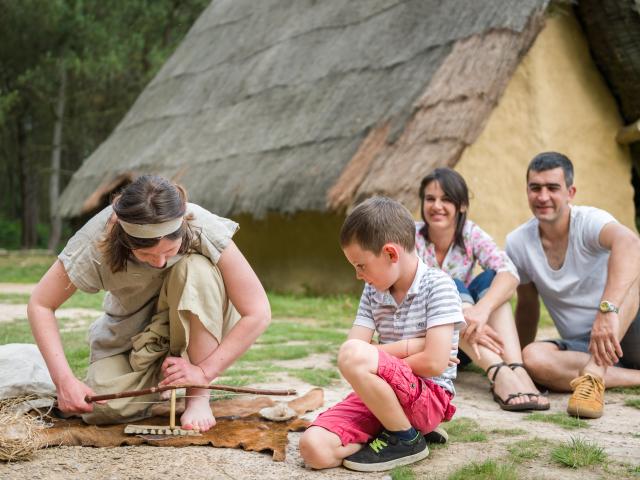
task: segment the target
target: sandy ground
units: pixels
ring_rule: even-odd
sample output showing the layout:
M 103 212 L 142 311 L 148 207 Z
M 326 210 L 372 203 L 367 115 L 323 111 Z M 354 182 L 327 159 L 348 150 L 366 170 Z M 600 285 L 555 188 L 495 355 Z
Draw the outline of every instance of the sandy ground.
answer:
M 38 451 L 33 460 L 0 465 L 0 479 L 146 479 L 150 478 L 229 479 L 279 479 L 288 478 L 331 479 L 361 478 L 365 475 L 338 468 L 319 472 L 305 469 L 297 449 L 301 433 L 291 433 L 285 462 L 274 462 L 269 454 L 209 447 L 166 448 L 145 446 L 103 449 L 82 447 L 56 447 Z M 605 414 L 601 419 L 589 421 L 589 427 L 576 430 L 566 430 L 557 425 L 525 420 L 526 414 L 503 412 L 491 398 L 486 378 L 476 373 L 463 371 L 459 375 L 456 385 L 458 394 L 454 402 L 458 408 L 455 418 L 467 417 L 476 420 L 483 430 L 504 429 L 523 429 L 526 433 L 515 436 L 488 434 L 489 441 L 481 443 L 452 443 L 446 448 L 432 449 L 429 458 L 411 467 L 418 478 L 444 478 L 455 469 L 471 462 L 507 458 L 507 446 L 516 441 L 539 437 L 556 442 L 570 440 L 572 436 L 586 439 L 603 447 L 611 460 L 635 466 L 639 464 L 640 437 L 636 436 L 640 422 L 640 410 L 625 406 L 623 393 L 607 393 Z M 545 478 L 590 479 L 603 478 L 603 472 L 586 469 L 573 470 L 557 466 L 546 457 L 520 469 L 521 478 Z M 325 390 L 325 409 L 348 394 L 348 385 L 341 381 Z M 267 388 L 297 388 L 302 394 L 312 387 L 295 379 L 286 377 L 273 384 L 256 386 Z M 278 363 L 293 367 L 325 365 L 330 361 L 330 355 L 315 355 L 299 361 Z M 565 412 L 567 395 L 550 393 L 551 412 Z M 368 478 L 388 478 L 387 474 L 367 474 Z M 307 415 L 311 420 L 320 410 Z M 0 313 L 8 306 L 0 305 Z

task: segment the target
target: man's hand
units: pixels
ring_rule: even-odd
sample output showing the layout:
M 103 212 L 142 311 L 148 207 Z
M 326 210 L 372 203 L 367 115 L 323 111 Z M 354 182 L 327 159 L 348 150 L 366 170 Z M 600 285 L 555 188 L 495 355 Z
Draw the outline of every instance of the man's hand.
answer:
M 463 314 L 467 324 L 466 328 L 462 333 L 463 338 L 468 341 L 475 335 L 482 335 L 489 318 L 490 312 L 480 305 L 477 304 L 463 309 Z
M 589 347 L 589 350 L 598 366 L 611 366 L 615 365 L 623 354 L 620 344 L 617 337 L 619 331 L 620 325 L 618 314 L 614 312 L 610 312 L 606 313 L 598 312 L 593 325 Z
M 476 330 L 474 334 L 470 336 L 467 340 L 473 349 L 477 357 L 481 358 L 479 350 L 479 346 L 483 346 L 488 349 L 501 356 L 504 354 L 503 343 L 499 335 L 493 328 L 485 324 L 481 334 Z
M 180 357 L 173 357 L 169 356 L 164 360 L 161 368 L 164 379 L 159 384 L 159 386 L 176 385 L 207 385 L 211 382 L 206 377 L 201 367 L 192 364 L 188 361 Z
M 66 413 L 88 413 L 93 411 L 93 404 L 85 401 L 86 395 L 95 395 L 92 389 L 75 377 L 68 377 L 57 386 L 57 401 L 59 410 Z M 96 402 L 102 404 L 106 401 Z

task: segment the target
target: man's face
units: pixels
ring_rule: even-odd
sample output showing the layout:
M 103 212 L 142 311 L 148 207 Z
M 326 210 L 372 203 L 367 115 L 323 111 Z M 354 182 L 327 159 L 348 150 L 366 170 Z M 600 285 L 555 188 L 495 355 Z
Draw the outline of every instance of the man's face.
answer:
M 567 215 L 569 211 L 569 204 L 574 197 L 576 192 L 575 186 L 567 187 L 565 181 L 564 173 L 561 167 L 539 172 L 531 170 L 528 175 L 527 188 L 528 201 L 531 210 L 534 215 L 540 222 L 553 223 Z
M 355 241 L 347 246 L 343 247 L 343 251 L 348 261 L 354 266 L 357 278 L 370 284 L 379 291 L 384 291 L 389 289 L 396 282 L 398 277 L 396 272 L 397 262 L 394 262 L 389 254 L 385 252 L 384 246 L 379 256 L 370 251 L 362 249 Z

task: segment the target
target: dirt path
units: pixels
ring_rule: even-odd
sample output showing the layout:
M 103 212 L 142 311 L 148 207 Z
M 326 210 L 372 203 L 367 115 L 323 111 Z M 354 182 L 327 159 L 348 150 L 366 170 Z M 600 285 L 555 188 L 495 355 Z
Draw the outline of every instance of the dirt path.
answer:
M 49 480 L 76 479 L 146 479 L 150 478 L 193 479 L 286 479 L 290 478 L 327 479 L 342 479 L 363 478 L 363 474 L 353 473 L 341 468 L 320 472 L 305 469 L 297 450 L 300 433 L 290 433 L 286 461 L 272 462 L 270 455 L 239 450 L 205 447 L 167 448 L 142 446 L 104 449 L 76 447 L 56 447 L 39 451 L 32 461 L 7 464 L 0 464 L 0 479 L 45 479 Z M 637 433 L 640 422 L 640 410 L 624 405 L 625 394 L 607 392 L 605 414 L 601 419 L 589 421 L 589 427 L 576 430 L 566 430 L 557 425 L 524 419 L 527 414 L 503 412 L 491 398 L 485 376 L 464 370 L 459 375 L 456 385 L 458 392 L 455 402 L 458 408 L 455 418 L 466 417 L 475 420 L 483 431 L 489 432 L 487 442 L 454 442 L 445 448 L 432 449 L 429 458 L 412 467 L 417 478 L 445 478 L 455 469 L 471 462 L 507 458 L 507 447 L 517 441 L 538 437 L 555 442 L 569 441 L 573 436 L 588 440 L 604 448 L 610 459 L 635 466 L 639 464 L 640 438 Z M 602 470 L 579 469 L 575 470 L 559 467 L 547 457 L 527 463 L 527 467 L 519 470 L 521 478 L 561 478 L 585 480 L 608 477 Z M 343 381 L 325 389 L 325 408 L 340 400 L 350 390 Z M 293 387 L 304 394 L 311 386 L 293 378 L 284 377 L 276 383 L 258 385 L 267 388 L 274 387 L 278 388 Z M 568 395 L 550 394 L 551 412 L 564 412 Z M 328 365 L 332 355 L 315 355 L 303 360 L 311 365 Z M 496 429 L 521 429 L 523 433 L 512 436 L 489 433 Z M 368 474 L 368 478 L 389 478 L 387 474 Z M 313 412 L 307 416 L 313 419 L 318 412 Z M 277 362 L 292 367 L 294 363 Z M 618 478 L 613 473 L 609 478 Z

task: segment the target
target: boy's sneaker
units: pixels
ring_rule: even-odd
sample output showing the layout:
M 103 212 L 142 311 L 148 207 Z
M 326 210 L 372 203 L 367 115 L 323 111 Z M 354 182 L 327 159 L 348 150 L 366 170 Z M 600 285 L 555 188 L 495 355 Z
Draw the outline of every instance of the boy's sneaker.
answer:
M 429 452 L 424 436 L 419 432 L 413 440 L 409 441 L 403 441 L 384 429 L 373 441 L 366 445 L 359 451 L 343 460 L 343 466 L 352 470 L 367 472 L 373 472 L 390 470 L 394 467 L 410 464 L 418 461 L 428 456 Z
M 443 444 L 447 443 L 448 439 L 448 435 L 445 429 L 439 426 L 432 431 L 424 435 L 426 443 Z

